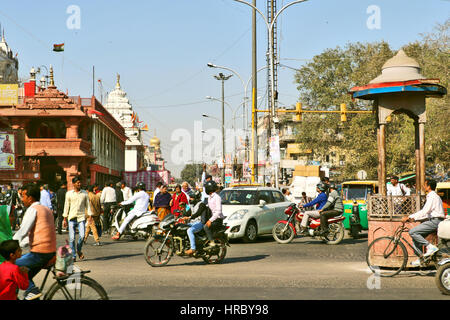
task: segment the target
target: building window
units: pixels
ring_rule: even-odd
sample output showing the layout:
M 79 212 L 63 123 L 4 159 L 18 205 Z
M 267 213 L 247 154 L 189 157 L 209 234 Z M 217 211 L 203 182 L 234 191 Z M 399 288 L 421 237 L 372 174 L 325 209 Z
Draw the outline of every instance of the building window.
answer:
M 52 120 L 48 119 L 36 118 L 31 121 L 27 127 L 27 136 L 30 138 L 66 138 L 66 126 L 63 120 L 56 119 Z

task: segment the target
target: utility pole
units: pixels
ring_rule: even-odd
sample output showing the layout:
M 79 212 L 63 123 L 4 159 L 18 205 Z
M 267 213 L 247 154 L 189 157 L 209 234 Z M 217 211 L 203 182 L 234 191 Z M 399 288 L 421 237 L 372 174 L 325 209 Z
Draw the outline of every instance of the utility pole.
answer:
M 251 164 L 252 166 L 252 183 L 257 182 L 258 176 L 258 147 L 257 124 L 257 115 L 256 111 L 257 95 L 257 55 L 256 53 L 257 49 L 256 26 L 256 9 L 252 9 L 252 158 Z M 256 7 L 256 0 L 253 0 L 253 6 Z
M 222 81 L 222 161 L 223 165 L 222 174 L 222 180 L 224 187 L 225 185 L 225 134 L 224 130 L 225 128 L 224 117 L 225 119 L 224 110 L 225 101 L 224 88 L 224 81 L 228 80 L 232 75 L 227 76 L 223 75 L 225 74 L 219 73 L 219 75 L 214 75 L 215 79 Z

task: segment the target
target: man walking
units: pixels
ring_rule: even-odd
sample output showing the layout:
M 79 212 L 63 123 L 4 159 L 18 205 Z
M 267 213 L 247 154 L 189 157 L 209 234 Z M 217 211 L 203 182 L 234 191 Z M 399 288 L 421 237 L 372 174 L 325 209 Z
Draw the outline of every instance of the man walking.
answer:
M 436 231 L 440 222 L 444 220 L 445 217 L 442 199 L 439 196 L 435 191 L 437 183 L 435 180 L 430 179 L 426 179 L 424 183 L 424 188 L 427 194 L 425 204 L 422 210 L 408 216 L 402 218 L 402 222 L 404 223 L 408 221 L 424 221 L 419 225 L 409 230 L 409 233 L 414 243 L 415 248 L 418 252 L 422 252 L 422 247 L 426 247 L 426 251 L 424 257 L 430 256 L 437 252 L 438 248 L 425 239 L 426 236 Z M 412 266 L 420 266 L 420 259 L 411 262 Z
M 101 235 L 102 230 L 97 229 L 97 225 L 100 226 L 99 219 L 100 221 L 101 210 L 100 197 L 95 194 L 95 186 L 89 186 L 88 190 L 88 194 L 92 215 L 87 217 L 87 225 L 85 234 L 84 239 L 84 243 L 86 244 L 90 231 L 92 230 L 93 235 L 95 242 L 94 246 L 100 246 L 102 245 L 99 239 Z
M 48 186 L 47 184 L 43 184 L 40 188 L 41 192 L 40 199 L 40 203 L 45 206 L 49 208 L 50 210 L 54 209 L 52 207 L 50 194 L 48 190 Z
M 56 196 L 57 204 L 57 230 L 58 234 L 62 234 L 62 226 L 63 218 L 64 206 L 67 189 L 67 182 L 63 181 L 61 185 L 61 186 L 57 192 Z
M 85 191 L 81 190 L 81 181 L 79 177 L 75 177 L 71 180 L 75 188 L 67 192 L 65 201 L 63 217 L 64 217 L 64 225 L 67 226 L 67 220 L 69 220 L 69 240 L 73 255 L 74 261 L 76 260 L 76 255 L 78 252 L 78 257 L 82 260 L 85 258 L 82 252 L 82 248 L 85 232 L 85 222 L 86 212 L 90 217 L 92 214 L 88 195 Z M 75 230 L 78 226 L 79 238 L 76 247 L 75 244 Z
M 123 196 L 123 201 L 126 201 L 132 197 L 132 192 L 130 188 L 128 187 L 124 181 L 122 181 L 121 184 L 121 189 Z
M 117 204 L 116 192 L 112 185 L 114 185 L 112 181 L 110 181 L 107 186 L 104 187 L 102 191 L 100 201 L 103 206 L 103 212 L 104 210 L 103 218 L 103 222 L 104 232 L 108 232 L 106 231 L 109 230 L 109 224 L 111 212 L 111 208 L 112 206 Z

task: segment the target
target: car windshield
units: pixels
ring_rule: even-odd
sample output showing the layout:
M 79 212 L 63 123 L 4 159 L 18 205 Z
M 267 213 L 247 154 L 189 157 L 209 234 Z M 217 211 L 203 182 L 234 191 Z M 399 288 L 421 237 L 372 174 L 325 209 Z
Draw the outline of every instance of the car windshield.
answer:
M 367 194 L 371 192 L 373 192 L 372 187 L 373 186 L 361 185 L 344 185 L 343 188 L 343 195 L 345 200 L 350 200 L 354 199 L 361 200 L 366 200 L 367 198 Z
M 222 200 L 222 204 L 225 205 L 254 205 L 256 201 L 256 191 L 254 190 L 223 190 L 220 194 Z

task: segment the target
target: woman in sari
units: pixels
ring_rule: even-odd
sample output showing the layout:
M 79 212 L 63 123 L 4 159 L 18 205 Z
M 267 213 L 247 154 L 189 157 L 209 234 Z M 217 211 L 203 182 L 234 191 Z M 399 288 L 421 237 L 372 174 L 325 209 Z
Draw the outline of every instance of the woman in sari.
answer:
M 156 195 L 154 203 L 154 206 L 159 219 L 160 219 L 161 222 L 164 218 L 164 217 L 171 213 L 170 210 L 170 205 L 172 198 L 170 194 L 168 193 L 166 184 L 160 188 L 160 192 Z
M 175 193 L 172 195 L 172 199 L 170 203 L 171 207 L 171 213 L 177 217 L 180 215 L 180 209 L 181 211 L 180 204 L 182 203 L 187 204 L 188 202 L 186 194 L 182 191 L 181 185 L 177 185 L 175 189 Z

